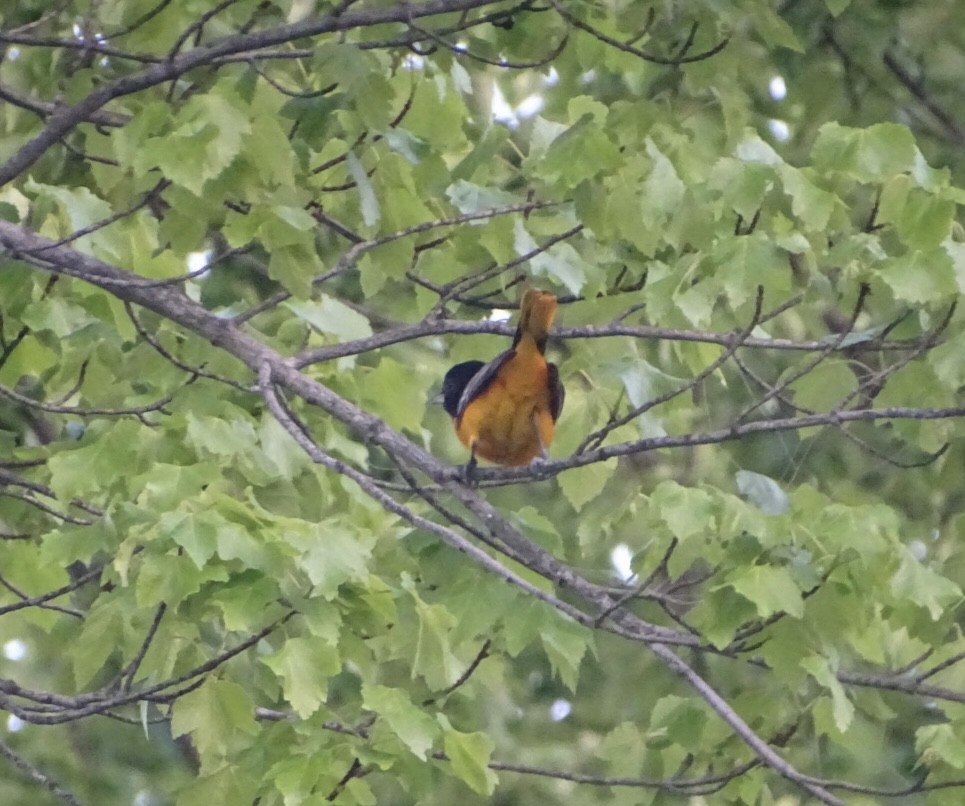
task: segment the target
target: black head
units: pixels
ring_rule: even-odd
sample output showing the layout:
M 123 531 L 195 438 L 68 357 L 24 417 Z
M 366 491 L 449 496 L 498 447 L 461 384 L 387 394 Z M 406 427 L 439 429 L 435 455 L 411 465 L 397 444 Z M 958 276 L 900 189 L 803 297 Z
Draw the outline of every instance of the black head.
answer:
M 453 417 L 457 417 L 458 404 L 464 390 L 473 376 L 484 366 L 484 362 L 477 360 L 473 360 L 460 363 L 449 369 L 445 376 L 442 387 L 443 405 L 444 409 Z

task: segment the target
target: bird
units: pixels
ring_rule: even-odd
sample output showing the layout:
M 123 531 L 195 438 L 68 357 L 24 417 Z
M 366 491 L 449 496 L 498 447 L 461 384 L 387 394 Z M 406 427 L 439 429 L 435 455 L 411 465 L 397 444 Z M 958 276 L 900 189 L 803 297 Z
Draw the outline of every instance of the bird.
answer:
M 557 298 L 552 293 L 532 288 L 523 295 L 518 324 L 511 348 L 487 363 L 477 360 L 463 362 L 450 368 L 444 378 L 442 390 L 443 407 L 452 418 L 456 434 L 471 453 L 464 470 L 464 478 L 469 482 L 477 465 L 477 457 L 499 465 L 519 466 L 548 457 L 547 451 L 553 439 L 555 426 L 564 405 L 565 391 L 556 365 L 546 361 L 544 354 L 549 332 L 557 307 Z

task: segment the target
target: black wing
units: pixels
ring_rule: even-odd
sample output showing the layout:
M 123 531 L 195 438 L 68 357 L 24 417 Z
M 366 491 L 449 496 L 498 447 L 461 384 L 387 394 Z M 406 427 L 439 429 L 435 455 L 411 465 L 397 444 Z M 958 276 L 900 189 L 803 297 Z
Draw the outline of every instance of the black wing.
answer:
M 500 369 L 515 355 L 515 349 L 510 349 L 493 359 L 473 375 L 465 387 L 458 401 L 455 417 L 460 416 L 471 401 L 483 393 L 489 386 L 495 378 Z
M 455 365 L 449 369 L 444 378 L 442 389 L 442 401 L 445 411 L 453 418 L 457 417 L 458 405 L 461 397 L 466 387 L 474 375 L 484 367 L 484 362 L 479 360 L 472 360 Z
M 550 395 L 550 412 L 554 422 L 558 419 L 563 407 L 565 399 L 565 388 L 560 380 L 558 367 L 553 363 L 548 363 L 548 383 Z

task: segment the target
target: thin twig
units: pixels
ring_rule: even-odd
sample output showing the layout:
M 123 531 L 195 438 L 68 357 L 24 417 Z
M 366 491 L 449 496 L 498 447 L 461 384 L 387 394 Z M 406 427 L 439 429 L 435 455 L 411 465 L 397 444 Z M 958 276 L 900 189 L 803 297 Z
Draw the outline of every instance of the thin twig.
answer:
M 707 60 L 723 50 L 730 41 L 730 37 L 725 37 L 708 50 L 693 55 L 687 56 L 682 53 L 669 57 L 661 57 L 610 37 L 598 29 L 584 22 L 564 8 L 557 0 L 548 0 L 554 9 L 569 23 L 604 43 L 621 51 L 628 53 L 648 62 L 669 66 L 677 66 Z M 692 37 L 688 42 L 688 50 Z
M 31 780 L 45 788 L 69 806 L 80 806 L 80 803 L 74 795 L 49 776 L 32 765 L 20 756 L 0 738 L 0 754 L 10 762 L 14 767 Z
M 762 311 L 764 291 L 763 286 L 758 286 L 754 311 L 750 321 L 741 332 L 735 334 L 731 344 L 718 358 L 706 367 L 691 380 L 664 394 L 633 407 L 624 415 L 620 417 L 611 416 L 605 425 L 585 438 L 576 449 L 575 453 L 581 453 L 587 449 L 599 446 L 612 431 L 631 422 L 635 419 L 653 408 L 663 404 L 696 387 L 720 368 L 737 352 L 759 323 Z
M 158 606 L 138 653 L 126 668 L 120 673 L 121 689 L 125 691 L 130 691 L 136 674 L 156 634 L 167 608 L 166 602 L 161 602 Z

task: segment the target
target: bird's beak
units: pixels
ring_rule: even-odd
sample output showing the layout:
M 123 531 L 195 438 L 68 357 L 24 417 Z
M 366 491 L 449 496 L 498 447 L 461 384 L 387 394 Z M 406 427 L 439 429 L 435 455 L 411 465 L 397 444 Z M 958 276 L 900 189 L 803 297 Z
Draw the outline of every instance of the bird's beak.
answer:
M 432 405 L 443 405 L 444 401 L 443 393 L 440 391 L 430 398 L 428 402 Z

